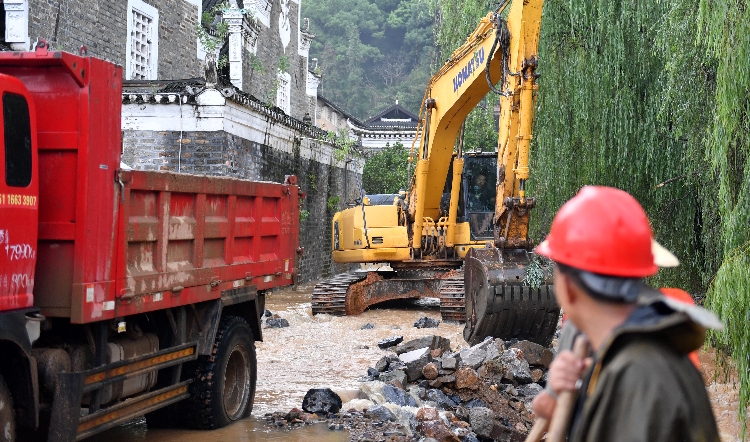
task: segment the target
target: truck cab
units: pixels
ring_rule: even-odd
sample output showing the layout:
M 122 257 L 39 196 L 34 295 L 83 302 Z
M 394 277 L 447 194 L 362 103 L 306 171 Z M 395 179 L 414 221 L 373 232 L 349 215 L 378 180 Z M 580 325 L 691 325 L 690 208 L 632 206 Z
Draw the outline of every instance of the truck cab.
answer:
M 32 307 L 36 256 L 38 212 L 38 183 L 37 158 L 35 134 L 35 124 L 36 118 L 34 104 L 25 86 L 17 79 L 0 73 L 0 129 L 0 226 L 0 308 L 0 312 L 3 312 Z

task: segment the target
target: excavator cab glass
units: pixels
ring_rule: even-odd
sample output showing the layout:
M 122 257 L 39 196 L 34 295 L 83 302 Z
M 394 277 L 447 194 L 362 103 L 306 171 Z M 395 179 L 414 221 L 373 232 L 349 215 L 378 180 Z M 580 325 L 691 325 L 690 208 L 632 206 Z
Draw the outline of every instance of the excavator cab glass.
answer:
M 494 226 L 493 221 L 496 197 L 496 153 L 474 153 L 466 155 L 463 174 L 464 180 L 463 185 L 465 208 L 465 216 L 470 225 L 471 239 L 475 240 L 490 239 L 494 238 Z

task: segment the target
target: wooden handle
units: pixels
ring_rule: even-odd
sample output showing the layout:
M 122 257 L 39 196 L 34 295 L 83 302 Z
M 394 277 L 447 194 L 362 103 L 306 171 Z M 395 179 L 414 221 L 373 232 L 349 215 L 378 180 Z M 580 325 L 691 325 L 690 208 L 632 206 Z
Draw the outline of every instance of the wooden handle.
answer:
M 561 442 L 565 440 L 566 433 L 569 425 L 576 397 L 575 392 L 571 391 L 565 391 L 559 394 L 553 415 L 550 424 L 550 429 L 548 437 L 548 442 Z M 577 357 L 582 358 L 586 357 L 588 350 L 588 341 L 585 336 L 579 334 L 576 338 L 573 348 L 573 352 Z
M 524 442 L 539 442 L 546 431 L 550 421 L 546 418 L 537 418 L 531 430 L 527 436 Z

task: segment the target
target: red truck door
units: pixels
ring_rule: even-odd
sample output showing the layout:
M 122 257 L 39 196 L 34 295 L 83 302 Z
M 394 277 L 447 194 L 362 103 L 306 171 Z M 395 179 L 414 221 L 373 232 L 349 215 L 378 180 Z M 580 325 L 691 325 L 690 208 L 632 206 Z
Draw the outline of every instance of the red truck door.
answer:
M 35 110 L 28 92 L 22 83 L 17 79 L 0 73 L 0 311 L 29 307 L 33 305 L 33 291 L 37 244 L 38 202 L 38 184 L 35 127 Z

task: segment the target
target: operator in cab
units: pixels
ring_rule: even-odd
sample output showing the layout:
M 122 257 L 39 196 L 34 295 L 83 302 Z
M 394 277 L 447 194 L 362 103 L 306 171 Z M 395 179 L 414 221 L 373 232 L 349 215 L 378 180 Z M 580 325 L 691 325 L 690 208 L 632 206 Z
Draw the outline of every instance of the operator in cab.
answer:
M 571 351 L 561 351 L 550 368 L 549 385 L 556 396 L 565 391 L 577 392 L 577 396 L 568 430 L 568 440 L 573 442 L 676 441 L 697 441 L 720 442 L 716 424 L 702 377 L 688 356 L 703 344 L 707 329 L 723 327 L 715 315 L 699 307 L 668 298 L 644 283 L 643 279 L 658 272 L 652 254 L 652 231 L 644 210 L 632 196 L 621 190 L 608 187 L 587 186 L 561 207 L 554 219 L 549 236 L 536 248 L 536 252 L 554 261 L 555 297 L 568 318 L 589 340 L 593 353 L 591 360 L 580 359 Z

